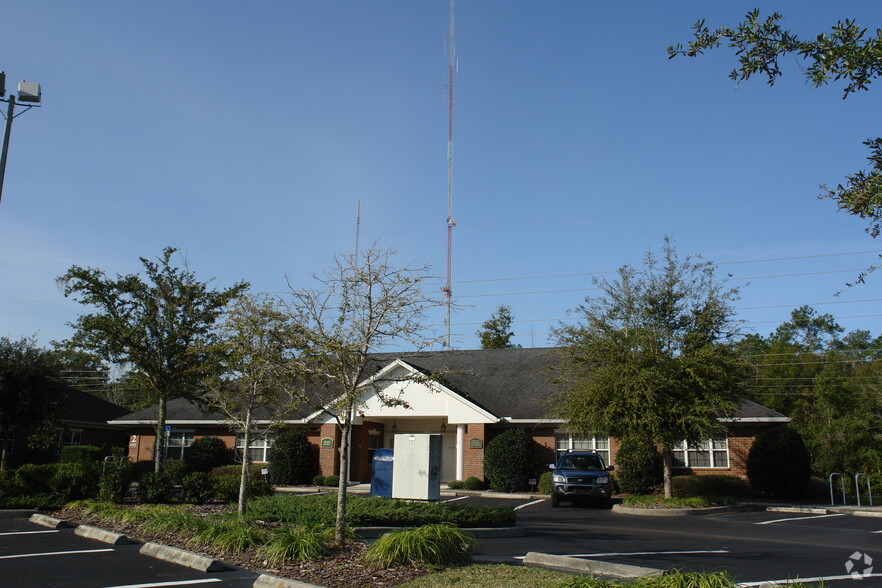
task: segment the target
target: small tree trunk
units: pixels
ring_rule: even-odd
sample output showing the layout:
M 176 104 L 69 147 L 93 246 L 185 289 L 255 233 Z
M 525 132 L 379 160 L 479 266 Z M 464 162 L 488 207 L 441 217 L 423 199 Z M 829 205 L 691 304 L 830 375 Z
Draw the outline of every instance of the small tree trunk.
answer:
M 164 397 L 160 399 L 158 410 L 155 432 L 154 453 L 154 462 L 155 460 L 154 472 L 159 473 L 164 456 L 166 443 L 165 429 L 167 401 Z
M 673 452 L 667 447 L 663 445 L 662 450 L 663 476 L 664 498 L 673 498 L 672 487 L 672 472 Z
M 249 408 L 246 415 L 244 430 L 242 465 L 240 479 L 240 484 L 238 502 L 238 515 L 242 516 L 246 513 L 248 494 L 248 482 L 250 475 L 250 460 L 251 420 L 251 409 Z
M 340 545 L 344 538 L 345 520 L 346 516 L 347 484 L 349 473 L 349 457 L 350 433 L 352 425 L 351 421 L 347 418 L 340 425 L 341 434 L 340 453 L 341 457 L 340 462 L 339 476 L 338 495 L 335 526 L 335 542 Z
M 0 471 L 8 471 L 8 459 L 10 443 L 8 436 L 10 429 L 4 426 L 0 426 L 0 439 L 2 439 L 2 444 L 0 444 Z

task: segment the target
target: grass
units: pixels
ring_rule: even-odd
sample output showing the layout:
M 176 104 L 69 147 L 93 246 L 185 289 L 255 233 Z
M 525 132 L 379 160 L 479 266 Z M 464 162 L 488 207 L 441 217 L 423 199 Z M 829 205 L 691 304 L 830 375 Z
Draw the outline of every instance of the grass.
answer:
M 164 510 L 154 509 L 153 512 L 146 510 L 141 510 L 139 516 L 147 516 L 146 520 L 142 521 L 141 528 L 146 531 L 157 532 L 181 531 L 185 534 L 197 534 L 212 523 L 191 513 L 180 509 L 172 509 Z
M 195 533 L 190 541 L 195 545 L 209 545 L 227 553 L 238 554 L 251 547 L 258 547 L 266 543 L 269 538 L 269 532 L 256 527 L 247 522 L 238 520 L 208 521 L 204 527 Z
M 364 560 L 375 567 L 385 567 L 393 565 L 426 565 L 435 566 L 464 564 L 471 562 L 471 553 L 477 545 L 477 539 L 450 524 L 432 524 L 409 530 L 386 533 L 371 545 L 364 555 Z
M 289 527 L 274 534 L 272 538 L 259 549 L 259 555 L 264 558 L 272 565 L 278 565 L 288 560 L 303 561 L 309 561 L 319 559 L 330 552 L 334 544 L 334 532 L 333 528 L 317 525 Z

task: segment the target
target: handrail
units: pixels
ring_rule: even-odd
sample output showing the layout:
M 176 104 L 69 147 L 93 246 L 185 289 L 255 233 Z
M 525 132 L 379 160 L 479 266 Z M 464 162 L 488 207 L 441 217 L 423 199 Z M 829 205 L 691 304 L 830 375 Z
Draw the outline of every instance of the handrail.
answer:
M 830 474 L 829 479 L 829 487 L 831 503 L 831 507 L 835 505 L 833 490 L 833 483 L 834 477 L 838 476 L 841 482 L 842 497 L 843 501 L 843 505 L 847 505 L 845 486 L 843 474 L 836 472 Z
M 866 473 L 861 472 L 854 475 L 857 500 L 857 505 L 861 507 L 861 499 L 860 492 L 859 479 L 862 475 L 866 479 L 866 483 L 868 494 L 869 502 L 869 506 L 873 506 L 872 497 L 871 481 L 869 477 Z

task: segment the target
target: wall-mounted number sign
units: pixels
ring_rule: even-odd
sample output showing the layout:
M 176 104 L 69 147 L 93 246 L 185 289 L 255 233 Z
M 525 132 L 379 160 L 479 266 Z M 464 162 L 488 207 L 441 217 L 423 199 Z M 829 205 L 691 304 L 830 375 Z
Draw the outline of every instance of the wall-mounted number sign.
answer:
M 334 442 L 332 438 L 325 438 L 321 439 L 321 447 L 334 447 Z
M 483 439 L 477 438 L 473 438 L 469 440 L 469 448 L 480 449 L 484 448 L 483 447 Z

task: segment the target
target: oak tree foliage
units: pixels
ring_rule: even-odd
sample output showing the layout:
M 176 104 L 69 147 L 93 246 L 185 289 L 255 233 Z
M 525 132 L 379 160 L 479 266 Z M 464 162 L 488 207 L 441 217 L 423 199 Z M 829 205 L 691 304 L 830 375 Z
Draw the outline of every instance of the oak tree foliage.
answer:
M 57 281 L 63 286 L 65 295 L 94 310 L 80 315 L 74 322 L 68 324 L 76 330 L 70 342 L 73 347 L 89 352 L 107 363 L 127 365 L 158 408 L 156 427 L 155 461 L 157 473 L 164 455 L 166 407 L 168 401 L 177 397 L 194 398 L 199 395 L 212 364 L 202 351 L 212 338 L 212 327 L 230 301 L 240 294 L 247 286 L 244 282 L 222 290 L 214 290 L 187 268 L 173 265 L 172 258 L 177 249 L 168 246 L 156 260 L 140 258 L 145 273 L 109 276 L 101 269 L 73 266 Z
M 739 330 L 732 305 L 739 292 L 716 277 L 714 264 L 698 256 L 679 257 L 667 238 L 660 254 L 650 251 L 645 256 L 643 269 L 623 265 L 615 279 L 598 278 L 593 281 L 601 293 L 586 298 L 585 303 L 572 312 L 578 322 L 560 326 L 554 333 L 563 358 L 555 380 L 561 390 L 554 399 L 553 415 L 566 420 L 573 431 L 582 434 L 603 434 L 625 439 L 635 437 L 657 444 L 663 452 L 665 496 L 671 496 L 672 448 L 684 440 L 693 443 L 720 435 L 724 430 L 719 418 L 731 414 L 744 394 L 744 382 L 748 374 L 746 365 L 731 344 Z
M 744 20 L 733 27 L 721 26 L 709 28 L 702 19 L 693 25 L 693 39 L 684 47 L 681 43 L 667 48 L 669 58 L 680 56 L 694 57 L 724 45 L 735 51 L 739 64 L 730 72 L 729 77 L 736 81 L 747 80 L 756 75 L 764 75 L 770 87 L 783 74 L 779 63 L 782 57 L 795 56 L 802 61 L 801 70 L 810 86 L 819 87 L 834 82 L 844 82 L 843 99 L 860 91 L 866 91 L 882 74 L 882 29 L 870 30 L 849 19 L 838 21 L 830 30 L 811 37 L 801 37 L 781 26 L 782 16 L 778 11 L 763 19 L 758 8 L 746 14 Z M 863 142 L 869 150 L 869 168 L 848 176 L 833 189 L 821 185 L 821 197 L 834 200 L 838 208 L 867 222 L 866 231 L 874 239 L 882 230 L 882 137 L 870 138 Z M 874 265 L 858 275 L 854 283 L 862 283 L 867 274 L 880 267 Z

